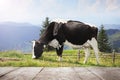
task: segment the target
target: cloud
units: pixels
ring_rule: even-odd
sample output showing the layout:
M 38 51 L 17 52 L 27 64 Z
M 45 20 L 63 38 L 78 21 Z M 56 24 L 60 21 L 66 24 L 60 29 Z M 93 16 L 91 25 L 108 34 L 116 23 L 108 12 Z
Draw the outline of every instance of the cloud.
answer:
M 88 14 L 93 14 L 100 13 L 102 10 L 103 5 L 101 4 L 103 0 L 92 0 L 94 1 L 90 0 L 79 0 L 78 7 L 78 8 L 80 11 L 78 12 L 82 12 L 84 16 L 85 15 L 87 14 L 90 13 Z
M 78 8 L 84 8 L 85 10 L 97 12 L 98 11 L 99 13 L 99 10 L 107 10 L 108 11 L 119 10 L 120 6 L 120 1 L 118 0 L 92 0 L 94 1 L 88 0 L 79 0 L 79 4 L 77 5 L 83 6 Z
M 117 16 L 116 13 L 120 15 L 120 5 L 119 7 L 120 1 L 118 0 L 44 0 L 46 1 L 42 0 L 0 0 L 0 21 L 8 21 L 25 22 L 29 22 L 35 24 L 41 24 L 41 23 L 45 18 L 46 17 L 50 17 L 50 19 L 58 18 L 67 19 L 89 20 L 93 19 L 93 22 L 96 19 L 101 19 L 102 21 L 101 17 L 111 17 L 111 15 L 116 16 Z
M 106 0 L 106 9 L 107 11 L 111 11 L 118 10 L 120 7 L 119 1 L 117 0 Z
M 35 7 L 31 7 L 34 9 L 30 12 L 35 16 L 33 17 L 37 19 L 35 20 L 42 19 L 43 21 L 43 18 L 48 17 L 53 18 L 51 19 L 58 18 L 63 18 L 68 19 L 72 17 L 75 17 L 77 15 L 76 10 L 77 9 L 75 9 L 77 5 L 76 5 L 74 1 L 71 0 L 72 1 L 71 4 L 74 4 L 72 5 L 71 6 L 69 2 L 70 0 L 66 1 L 64 0 L 59 0 L 61 1 L 57 0 L 50 0 L 42 1 L 44 0 L 39 0 L 37 3 L 35 2 L 34 1 L 32 5 Z M 69 4 L 67 4 L 68 2 Z
M 29 17 L 28 11 L 28 7 L 30 6 L 32 0 L 0 0 L 0 20 L 4 21 L 9 20 L 14 21 L 26 19 L 25 20 Z

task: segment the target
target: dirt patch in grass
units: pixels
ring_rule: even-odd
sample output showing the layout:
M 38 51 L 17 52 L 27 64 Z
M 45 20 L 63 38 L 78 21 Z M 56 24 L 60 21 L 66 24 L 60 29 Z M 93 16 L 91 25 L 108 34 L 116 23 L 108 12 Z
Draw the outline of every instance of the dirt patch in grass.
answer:
M 11 61 L 21 61 L 23 59 L 15 58 L 0 58 L 0 62 Z

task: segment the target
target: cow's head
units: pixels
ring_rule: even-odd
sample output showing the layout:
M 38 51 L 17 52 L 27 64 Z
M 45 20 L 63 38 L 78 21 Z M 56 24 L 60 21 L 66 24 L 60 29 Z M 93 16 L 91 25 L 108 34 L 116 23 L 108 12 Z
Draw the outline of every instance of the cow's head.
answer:
M 40 41 L 32 41 L 33 44 L 32 48 L 33 46 L 32 53 L 32 58 L 38 59 L 37 58 L 41 57 L 42 53 L 43 53 L 44 45 L 43 43 L 40 43 Z
M 42 39 L 42 42 L 41 41 L 32 41 L 33 44 L 33 50 L 32 50 L 32 58 L 38 58 L 41 57 L 42 53 L 43 53 L 43 49 L 44 49 L 44 43 L 46 44 L 48 44 L 50 41 L 53 40 L 54 36 L 57 36 L 59 31 L 62 25 L 62 23 L 52 22 L 50 24 L 42 35 L 40 39 L 40 40 Z M 43 43 L 43 42 L 45 42 Z M 47 42 L 46 42 L 47 41 Z

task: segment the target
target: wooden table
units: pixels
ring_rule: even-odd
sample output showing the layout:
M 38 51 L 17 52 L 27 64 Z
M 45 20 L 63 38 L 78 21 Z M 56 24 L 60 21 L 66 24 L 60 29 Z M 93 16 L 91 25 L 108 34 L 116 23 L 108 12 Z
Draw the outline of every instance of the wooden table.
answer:
M 0 80 L 120 80 L 120 68 L 106 67 L 54 67 L 56 68 L 52 67 L 0 67 Z

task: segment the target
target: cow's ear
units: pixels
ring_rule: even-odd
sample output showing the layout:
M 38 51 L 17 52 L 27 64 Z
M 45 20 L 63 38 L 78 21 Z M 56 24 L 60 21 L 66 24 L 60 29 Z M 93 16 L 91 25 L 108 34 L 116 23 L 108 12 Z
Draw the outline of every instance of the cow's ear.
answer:
M 55 22 L 54 26 L 53 35 L 55 36 L 58 34 L 60 27 L 61 29 L 62 23 L 59 23 Z

